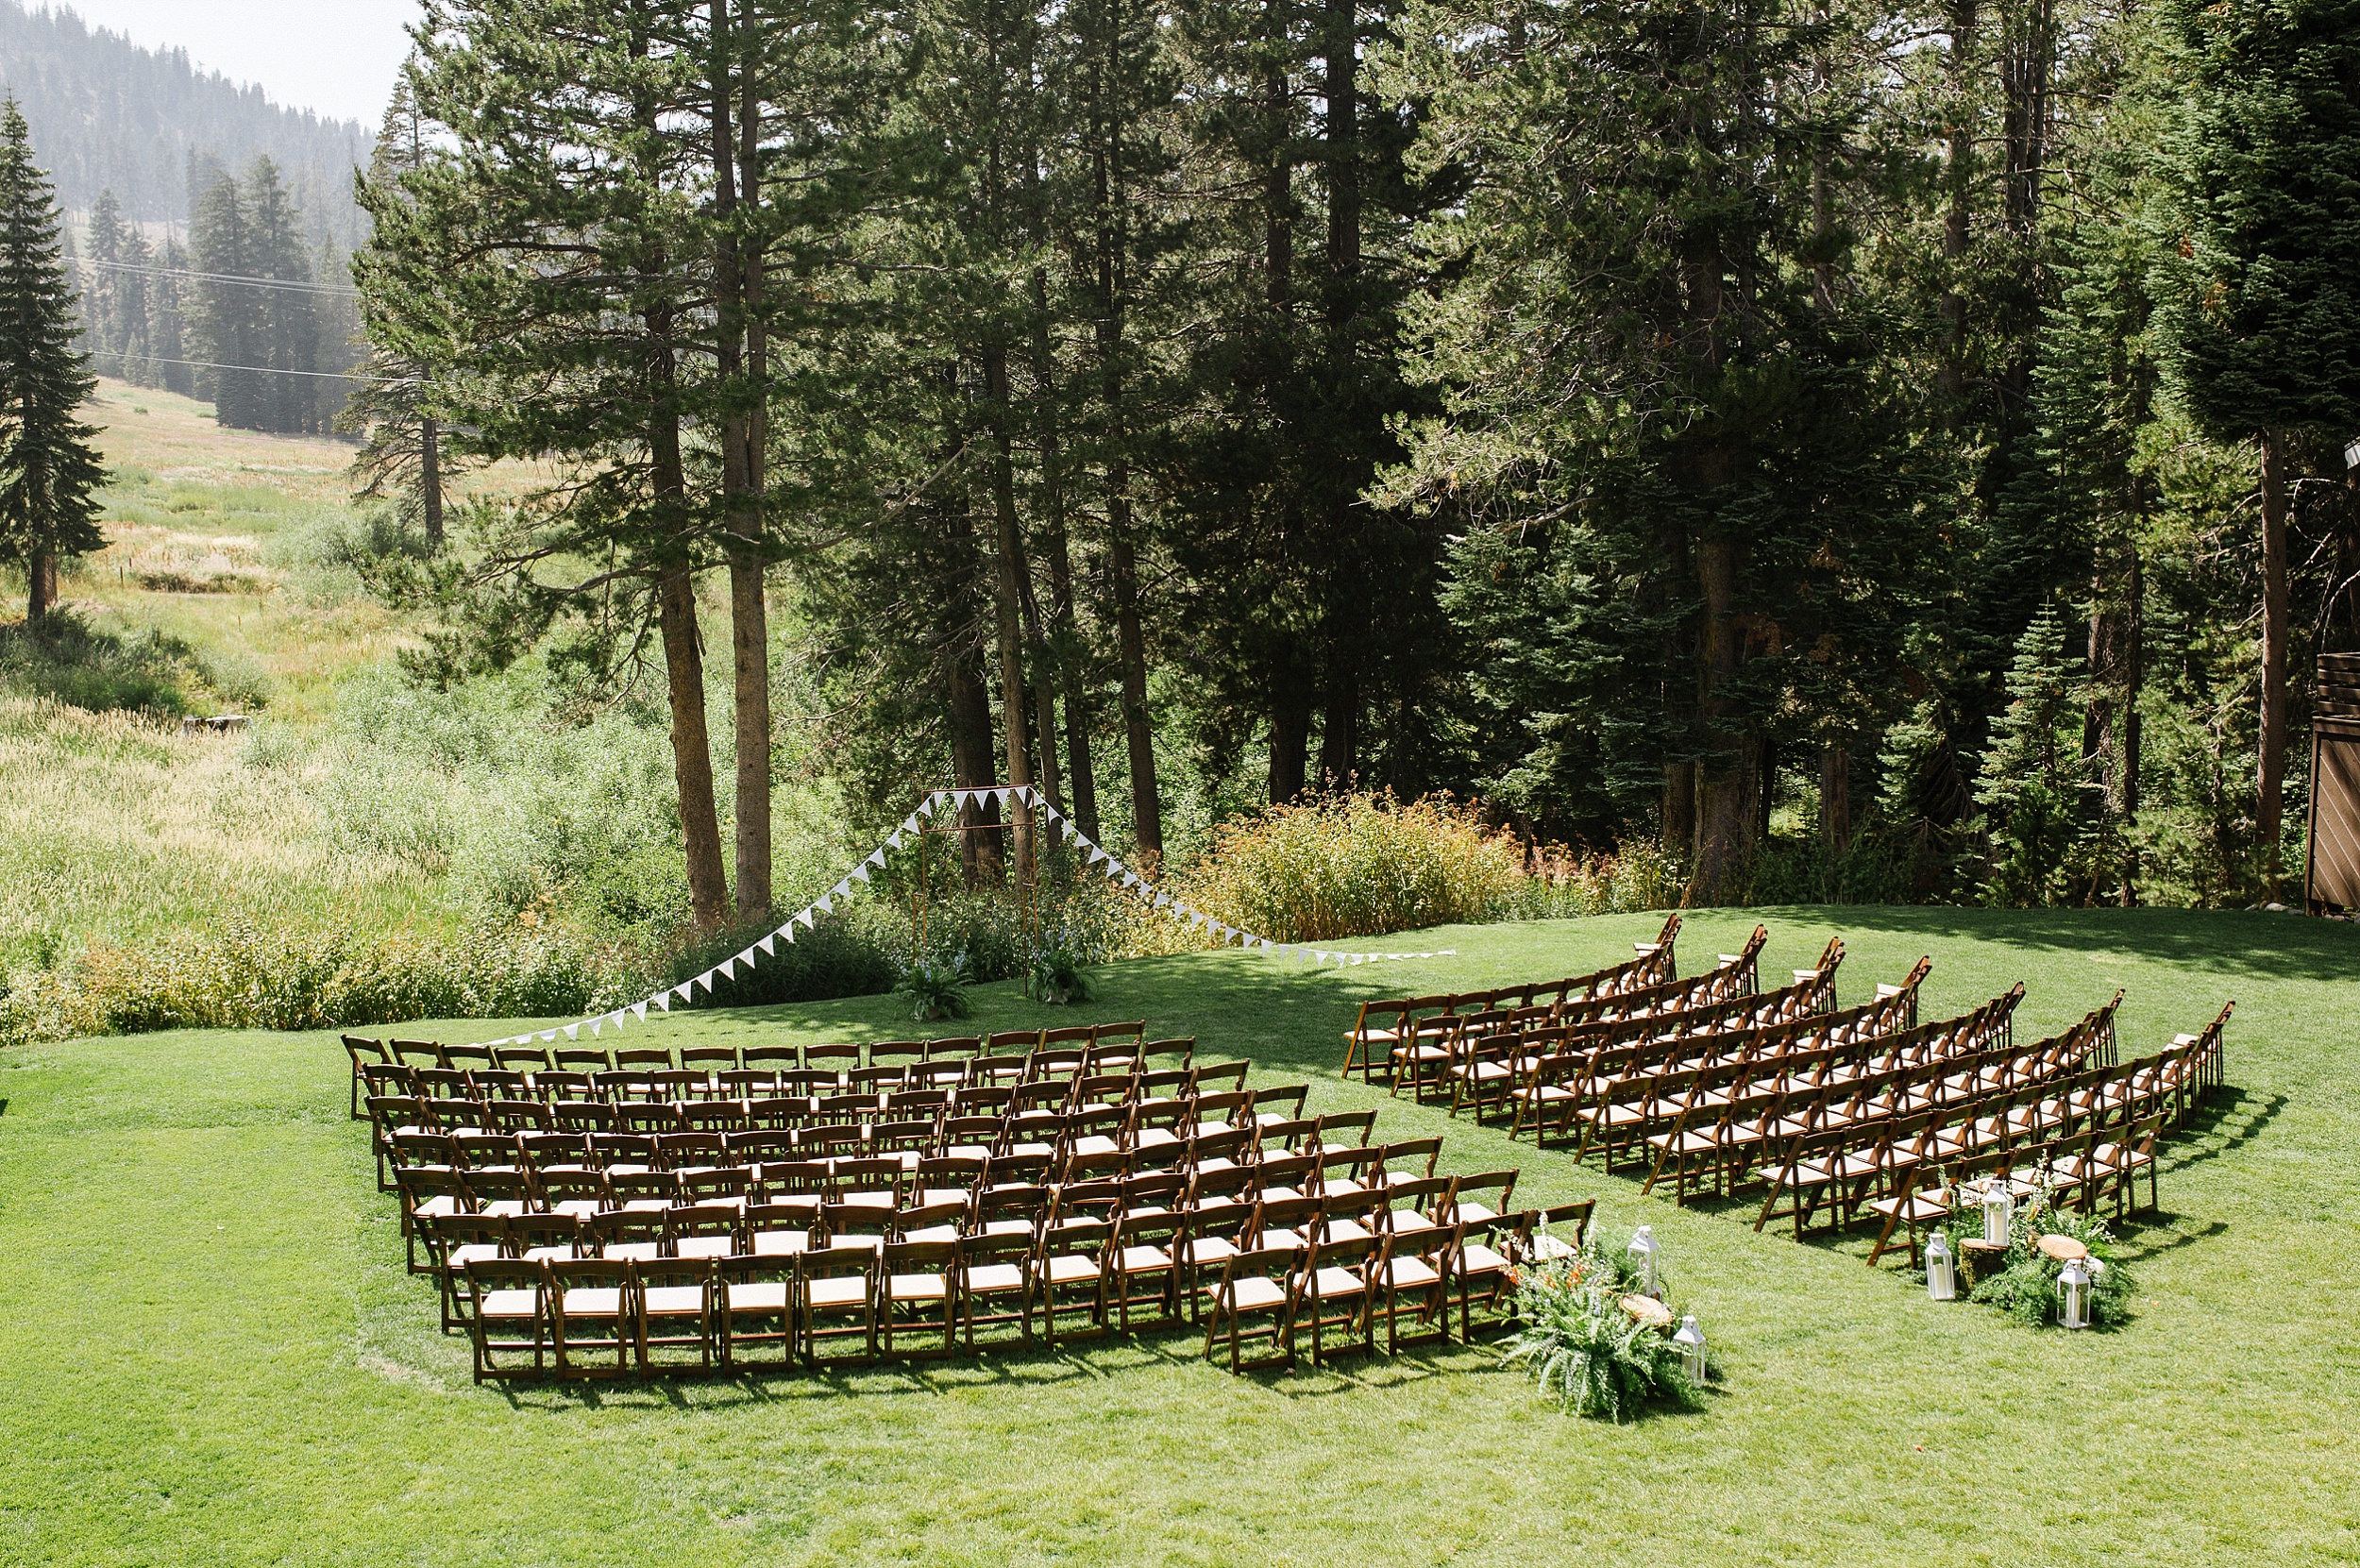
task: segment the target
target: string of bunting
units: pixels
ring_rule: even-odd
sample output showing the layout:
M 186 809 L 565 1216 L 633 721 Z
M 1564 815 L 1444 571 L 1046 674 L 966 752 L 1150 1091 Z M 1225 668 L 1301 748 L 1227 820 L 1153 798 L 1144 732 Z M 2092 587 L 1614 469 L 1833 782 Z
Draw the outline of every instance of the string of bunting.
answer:
M 1222 944 L 1268 953 L 1277 957 L 1307 961 L 1314 968 L 1457 955 L 1455 950 L 1406 953 L 1350 953 L 1273 941 L 1227 923 L 1158 888 L 1092 840 L 1029 784 L 932 791 L 909 817 L 830 890 L 744 950 L 720 961 L 703 973 L 631 1004 L 572 1023 L 477 1044 L 496 1047 L 578 1038 L 584 1028 L 596 1038 L 607 1028 L 622 1029 L 630 1022 L 645 1022 L 650 1009 L 668 1015 L 675 1003 L 692 1002 L 699 989 L 711 993 L 716 978 L 733 980 L 740 969 L 752 969 L 763 957 L 774 955 L 778 942 L 793 943 L 798 926 L 811 930 L 819 915 L 833 913 L 837 902 L 851 898 L 855 883 L 865 885 L 884 864 L 888 851 L 901 849 L 940 808 L 961 809 L 991 797 L 1006 807 L 1020 799 L 1081 853 L 1084 865 L 1158 910 L 1221 937 Z

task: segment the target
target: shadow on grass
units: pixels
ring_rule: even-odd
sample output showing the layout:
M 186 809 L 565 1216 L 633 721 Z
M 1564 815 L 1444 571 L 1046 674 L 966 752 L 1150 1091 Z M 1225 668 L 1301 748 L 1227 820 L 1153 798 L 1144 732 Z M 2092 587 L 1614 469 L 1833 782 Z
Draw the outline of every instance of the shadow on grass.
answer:
M 2290 1097 L 2280 1092 L 2258 1097 L 2228 1085 L 2229 1099 L 2208 1096 L 2180 1131 L 2173 1135 L 2162 1171 L 2167 1174 L 2208 1161 L 2256 1140 L 2290 1102 Z M 2243 1118 L 2237 1125 L 2230 1126 L 2232 1117 Z
M 1859 929 L 1973 939 L 2066 954 L 2116 946 L 2146 958 L 2225 973 L 2281 980 L 2348 980 L 2360 967 L 2360 928 L 2287 914 L 2159 909 L 1985 910 L 1947 906 L 1877 906 L 1829 905 L 1760 911 L 1765 919 L 1780 915 Z

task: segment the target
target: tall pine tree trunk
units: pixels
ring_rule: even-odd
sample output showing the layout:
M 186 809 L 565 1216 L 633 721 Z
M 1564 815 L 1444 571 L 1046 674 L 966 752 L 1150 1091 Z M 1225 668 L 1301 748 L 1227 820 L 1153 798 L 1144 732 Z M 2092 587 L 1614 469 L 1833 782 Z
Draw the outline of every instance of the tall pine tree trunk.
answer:
M 1738 548 L 1734 540 L 1722 533 L 1701 539 L 1695 551 L 1703 606 L 1699 657 L 1699 711 L 1708 755 L 1698 767 L 1696 855 L 1690 889 L 1697 903 L 1717 903 L 1728 897 L 1750 852 L 1756 814 L 1759 750 L 1756 741 L 1740 730 L 1728 697 L 1740 673 L 1742 649 L 1737 618 Z
M 730 226 L 738 212 L 739 149 L 733 128 L 730 43 L 735 39 L 727 0 L 712 0 L 711 121 L 716 214 L 722 226 L 715 263 L 717 295 L 716 367 L 724 396 L 720 447 L 731 590 L 735 769 L 735 904 L 741 920 L 767 916 L 772 902 L 771 712 L 764 530 L 758 471 L 763 447 L 759 426 L 761 365 L 747 362 L 759 309 L 758 258 L 750 259 Z M 755 142 L 753 86 L 748 81 L 746 140 L 750 153 Z M 759 203 L 750 157 L 743 169 L 747 204 Z
M 2280 891 L 2284 774 L 2286 730 L 2285 686 L 2289 628 L 2286 539 L 2288 498 L 2285 471 L 2287 437 L 2284 431 L 2268 430 L 2261 439 L 2261 470 L 2264 600 L 2256 830 L 2268 896 L 2275 901 Z
M 954 784 L 963 789 L 982 788 L 998 781 L 987 683 L 964 640 L 953 642 L 944 656 Z M 986 830 L 985 824 L 1000 820 L 996 801 L 987 807 L 972 803 L 959 809 L 961 860 L 967 885 L 972 889 L 1002 883 L 1005 873 L 999 833 Z
M 28 621 L 37 621 L 58 606 L 58 562 L 54 554 L 44 549 L 36 549 L 30 553 L 27 563 L 28 591 Z
M 440 554 L 445 539 L 444 501 L 440 462 L 438 423 L 430 414 L 420 419 L 420 481 L 423 520 L 429 554 Z
M 1843 745 L 1829 745 L 1823 750 L 1820 761 L 1820 829 L 1826 851 L 1830 857 L 1840 857 L 1848 851 L 1852 839 L 1853 826 L 1850 792 L 1850 762 L 1848 750 Z
M 693 916 L 700 929 L 713 930 L 727 922 L 729 908 L 704 705 L 704 679 L 692 575 L 685 561 L 664 567 L 658 579 L 658 619 L 666 667 L 677 793 L 683 832 L 684 859 Z
M 1008 784 L 1028 785 L 1034 782 L 1030 764 L 1020 617 L 1021 582 L 1024 568 L 1020 522 L 1015 499 L 1006 351 L 995 346 L 983 351 L 982 362 L 993 441 L 991 484 L 996 528 L 994 599 Z M 1027 877 L 1033 869 L 1032 811 L 1020 797 L 1012 801 L 1010 811 L 1013 831 L 1011 850 L 1018 877 Z
M 1163 851 L 1160 797 L 1146 685 L 1146 664 L 1129 500 L 1127 463 L 1119 460 L 1110 468 L 1109 539 L 1109 576 L 1115 601 L 1122 709 L 1131 787 L 1136 854 L 1142 874 L 1154 877 L 1160 869 Z
M 1963 412 L 1966 346 L 1965 300 L 1959 284 L 1970 238 L 1970 196 L 1974 138 L 1972 91 L 1973 57 L 1979 22 L 1978 0 L 1951 0 L 1945 67 L 1946 93 L 1949 122 L 1945 173 L 1947 194 L 1943 249 L 1947 278 L 1937 310 L 1948 330 L 1935 383 L 1946 419 L 1955 425 Z

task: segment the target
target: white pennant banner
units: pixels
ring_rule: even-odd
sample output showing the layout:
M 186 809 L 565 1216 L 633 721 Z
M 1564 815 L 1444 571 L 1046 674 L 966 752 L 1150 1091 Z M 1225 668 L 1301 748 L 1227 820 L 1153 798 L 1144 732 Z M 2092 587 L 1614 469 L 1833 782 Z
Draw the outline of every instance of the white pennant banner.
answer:
M 1136 890 L 1150 905 L 1205 932 L 1218 933 L 1222 942 L 1293 959 L 1308 958 L 1315 969 L 1332 960 L 1340 966 L 1457 955 L 1455 950 L 1417 953 L 1349 953 L 1276 942 L 1221 921 L 1155 886 L 1093 841 L 1030 785 L 934 790 L 905 819 L 829 891 L 741 952 L 686 982 L 661 989 L 649 998 L 582 1021 L 512 1037 L 514 1044 L 578 1038 L 585 1022 L 595 1037 L 609 1024 L 621 1030 L 628 1019 L 644 1021 L 650 1006 L 669 1016 L 676 1002 L 693 1003 L 698 986 L 712 993 L 716 976 L 734 981 L 738 967 L 752 970 L 763 956 L 775 956 L 776 941 L 794 942 L 797 925 L 813 930 L 818 915 L 834 913 L 835 900 L 849 900 L 855 883 L 869 884 L 873 870 L 885 867 L 887 851 L 903 848 L 906 835 L 922 834 L 924 824 L 945 806 L 959 810 L 990 802 L 1005 807 L 1020 801 L 1056 828 L 1061 837 L 1084 851 L 1083 863 L 1126 892 Z

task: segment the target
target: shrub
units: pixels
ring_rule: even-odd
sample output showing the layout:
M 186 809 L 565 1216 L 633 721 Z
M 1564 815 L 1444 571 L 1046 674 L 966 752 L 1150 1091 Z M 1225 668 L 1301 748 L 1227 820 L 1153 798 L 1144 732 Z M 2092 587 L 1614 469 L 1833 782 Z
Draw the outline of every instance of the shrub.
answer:
M 428 1017 L 543 1017 L 574 1015 L 627 994 L 641 971 L 627 952 L 597 946 L 574 932 L 486 926 L 450 935 L 402 931 L 362 940 L 343 930 L 231 920 L 219 929 L 185 928 L 142 947 L 91 944 L 59 967 L 18 976 L 0 1003 L 0 1042 L 198 1027 L 300 1030 L 396 1023 Z
M 1316 941 L 1504 918 L 1512 912 L 1524 870 L 1525 850 L 1510 833 L 1486 827 L 1476 807 L 1436 796 L 1403 804 L 1389 795 L 1354 793 L 1317 797 L 1299 804 L 1276 806 L 1217 830 L 1211 853 L 1175 878 L 1175 887 L 1189 902 L 1239 927 L 1283 941 Z

